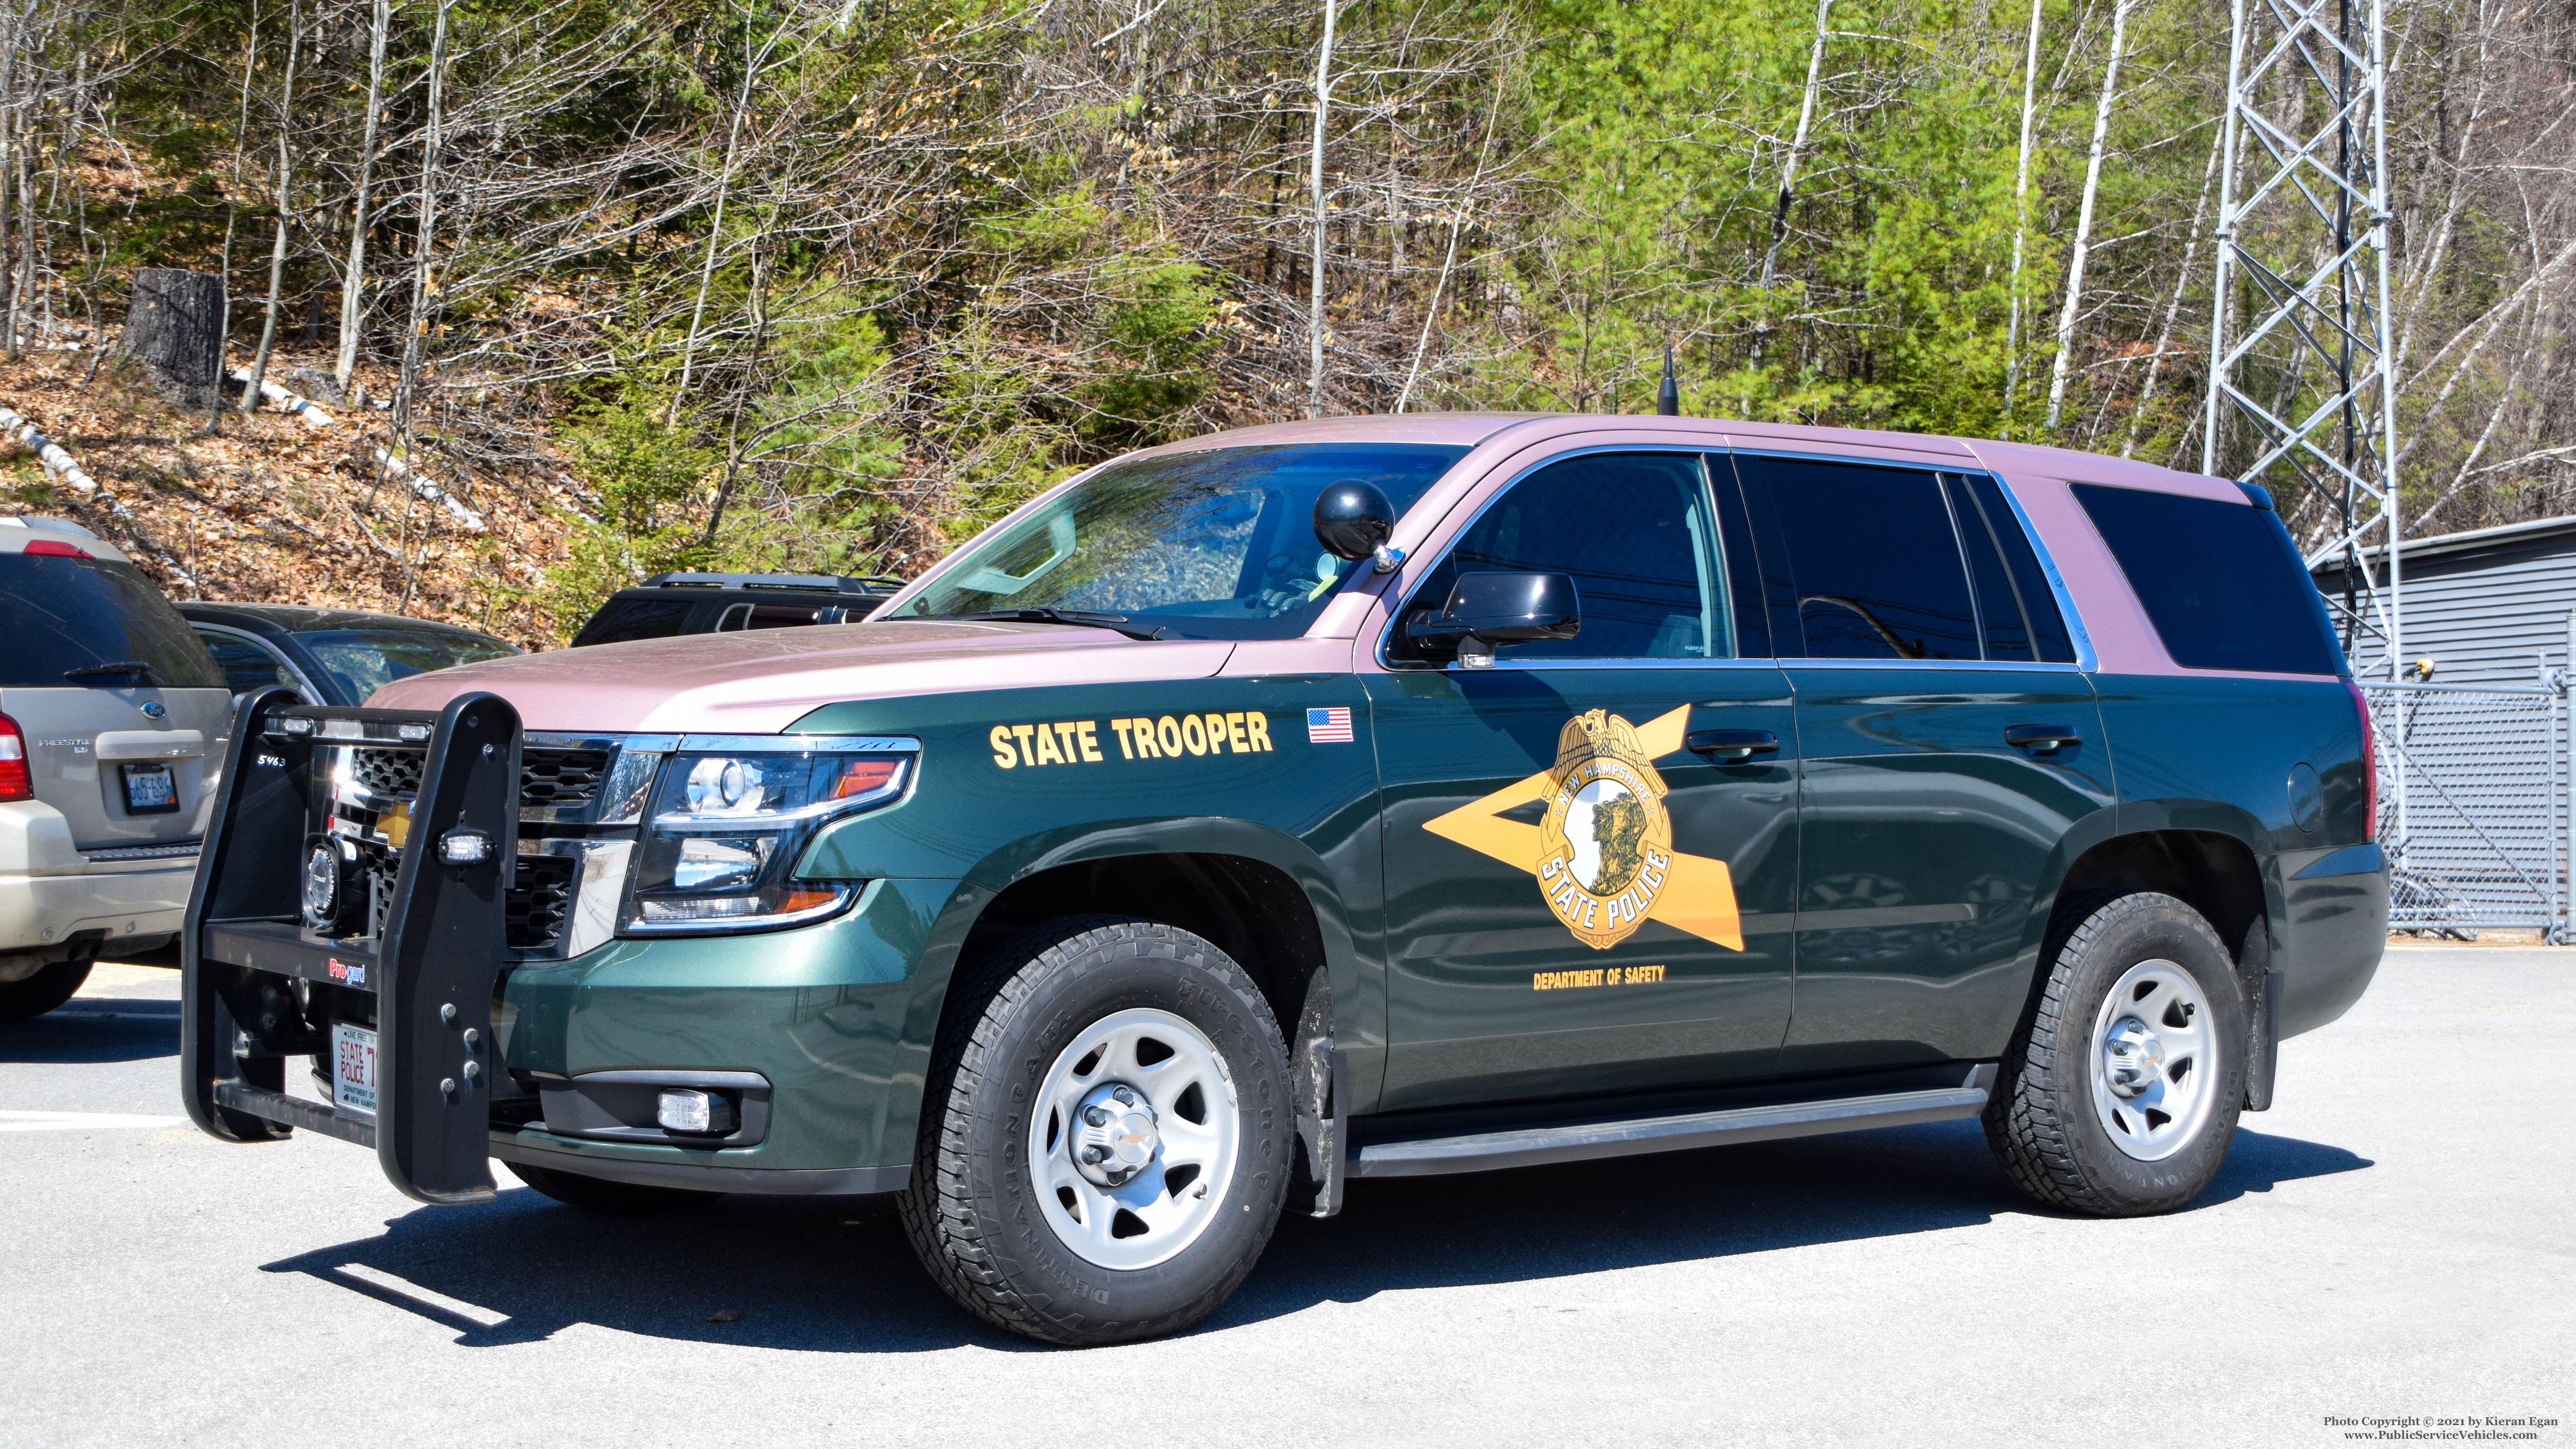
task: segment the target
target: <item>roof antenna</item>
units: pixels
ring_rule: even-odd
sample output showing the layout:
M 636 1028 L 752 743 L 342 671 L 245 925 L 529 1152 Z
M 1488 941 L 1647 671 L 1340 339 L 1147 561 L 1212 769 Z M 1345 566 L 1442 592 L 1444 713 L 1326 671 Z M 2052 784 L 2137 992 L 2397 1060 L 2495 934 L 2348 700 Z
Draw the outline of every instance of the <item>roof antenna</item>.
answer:
M 1667 341 L 1664 348 L 1663 372 L 1657 395 L 1655 411 L 1658 416 L 1680 416 L 1680 405 L 1678 386 L 1674 370 L 1672 345 Z

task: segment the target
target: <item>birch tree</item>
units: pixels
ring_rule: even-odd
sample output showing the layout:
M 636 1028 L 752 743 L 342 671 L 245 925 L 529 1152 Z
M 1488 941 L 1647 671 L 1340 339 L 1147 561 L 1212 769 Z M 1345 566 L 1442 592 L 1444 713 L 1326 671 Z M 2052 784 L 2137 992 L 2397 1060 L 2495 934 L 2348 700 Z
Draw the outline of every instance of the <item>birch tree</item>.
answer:
M 1312 211 L 1312 247 L 1309 268 L 1309 299 L 1307 325 L 1310 355 L 1306 415 L 1312 419 L 1323 414 L 1327 339 L 1325 311 L 1328 230 L 1327 197 L 1324 174 L 1331 87 L 1331 70 L 1339 5 L 1338 0 L 1324 0 L 1322 32 L 1317 54 L 1311 138 L 1310 190 Z
M 351 199 L 351 231 L 347 265 L 342 280 L 338 350 L 333 382 L 345 395 L 350 387 L 360 341 L 367 270 L 367 239 L 371 219 L 369 208 L 382 112 L 383 89 L 391 0 L 372 0 L 369 34 L 369 54 L 359 166 Z
M 291 138 L 295 129 L 294 94 L 297 60 L 303 41 L 300 0 L 290 0 L 285 59 L 279 102 L 278 129 L 273 191 L 277 213 L 260 337 L 242 397 L 243 412 L 256 410 L 276 334 L 280 301 L 288 250 L 289 230 L 293 214 L 292 197 Z
M 2127 20 L 2136 0 L 2117 0 L 2113 12 L 2108 51 L 2095 115 L 2076 229 L 2071 242 L 2065 294 L 2056 329 L 2056 353 L 2053 361 L 2045 427 L 2052 436 L 2058 429 L 2074 356 L 2076 330 L 2082 314 L 2087 260 L 2112 108 L 2118 92 L 2118 78 Z

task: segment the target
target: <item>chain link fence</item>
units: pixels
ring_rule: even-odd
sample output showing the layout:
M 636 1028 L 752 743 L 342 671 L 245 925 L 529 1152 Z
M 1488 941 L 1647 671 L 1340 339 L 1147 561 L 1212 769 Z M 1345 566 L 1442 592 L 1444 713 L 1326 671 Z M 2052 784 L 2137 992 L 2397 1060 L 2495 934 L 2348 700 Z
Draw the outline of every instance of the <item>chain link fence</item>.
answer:
M 2553 674 L 2534 686 L 2365 683 L 2379 752 L 2379 834 L 2393 866 L 2391 928 L 2417 930 L 2534 929 L 2558 945 L 2570 941 L 2566 861 L 2570 828 L 2569 711 L 2564 677 Z

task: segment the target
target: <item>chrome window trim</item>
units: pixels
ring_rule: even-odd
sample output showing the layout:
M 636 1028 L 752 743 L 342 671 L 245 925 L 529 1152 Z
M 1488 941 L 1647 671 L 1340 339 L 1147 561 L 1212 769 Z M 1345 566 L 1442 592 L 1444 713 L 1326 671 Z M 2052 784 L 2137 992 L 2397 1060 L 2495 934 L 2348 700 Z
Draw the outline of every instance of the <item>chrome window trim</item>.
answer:
M 1493 489 L 1453 533 L 1440 555 L 1424 564 L 1422 578 L 1438 567 L 1460 536 L 1472 529 L 1483 515 L 1514 487 L 1540 469 L 1578 457 L 1603 454 L 1684 454 L 1702 458 L 1703 489 L 1710 487 L 1705 462 L 1706 454 L 1730 451 L 1713 443 L 1697 445 L 1662 443 L 1594 444 L 1552 453 L 1511 474 L 1503 483 Z M 1705 668 L 1730 664 L 1770 664 L 1777 661 L 1744 657 L 1663 659 L 1646 657 L 1621 657 L 1505 664 L 1498 651 L 1492 669 L 1522 669 L 1578 667 L 1676 667 Z M 1409 662 L 1400 666 L 1389 659 L 1388 647 L 1402 623 L 1402 600 L 1390 603 L 1390 618 L 1372 653 L 1380 669 L 1395 673 L 1425 673 L 1423 666 Z M 1462 671 L 1454 661 L 1441 665 L 1438 672 L 1489 672 L 1485 669 Z M 1726 568 L 1723 537 L 1718 540 L 1721 571 Z M 1732 626 L 1732 601 L 1728 612 Z
M 1986 671 L 2080 674 L 2086 671 L 2077 663 L 1994 660 L 1849 658 L 1787 658 L 1769 661 L 1782 669 L 1872 669 Z

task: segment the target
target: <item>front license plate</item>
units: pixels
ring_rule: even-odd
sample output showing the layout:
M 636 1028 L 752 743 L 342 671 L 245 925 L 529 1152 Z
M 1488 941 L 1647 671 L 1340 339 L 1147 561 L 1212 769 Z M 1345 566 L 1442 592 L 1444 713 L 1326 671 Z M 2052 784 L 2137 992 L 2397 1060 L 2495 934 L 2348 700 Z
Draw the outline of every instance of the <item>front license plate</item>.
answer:
M 175 813 L 179 807 L 171 767 L 163 764 L 121 766 L 128 814 Z
M 375 1115 L 377 1106 L 377 1033 L 357 1026 L 335 1023 L 333 1027 L 333 1103 L 336 1110 L 371 1117 Z

